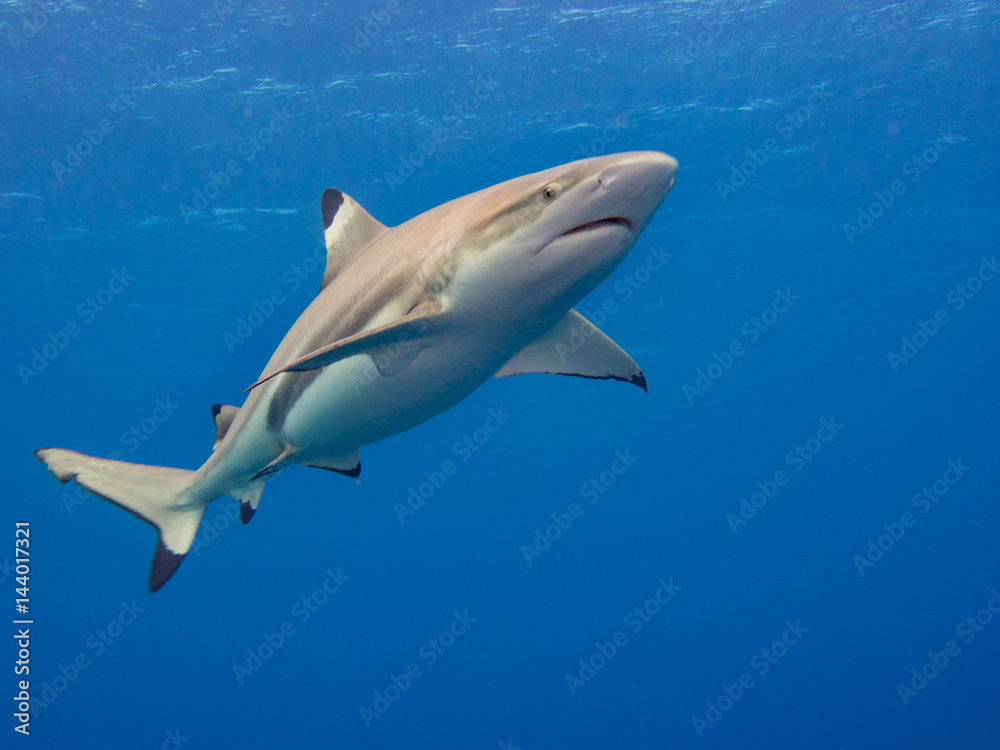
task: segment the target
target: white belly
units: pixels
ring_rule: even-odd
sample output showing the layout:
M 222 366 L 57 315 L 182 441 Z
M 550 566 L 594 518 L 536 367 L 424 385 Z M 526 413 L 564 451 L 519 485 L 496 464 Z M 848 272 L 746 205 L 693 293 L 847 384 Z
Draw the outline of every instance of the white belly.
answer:
M 464 341 L 460 338 L 448 337 L 448 341 L 424 350 L 402 371 L 390 376 L 379 375 L 368 355 L 359 355 L 327 366 L 292 406 L 279 433 L 280 439 L 297 447 L 304 463 L 309 458 L 334 457 L 347 454 L 363 445 L 378 441 L 418 425 L 463 400 L 491 376 L 513 353 L 496 351 L 479 337 L 479 342 Z

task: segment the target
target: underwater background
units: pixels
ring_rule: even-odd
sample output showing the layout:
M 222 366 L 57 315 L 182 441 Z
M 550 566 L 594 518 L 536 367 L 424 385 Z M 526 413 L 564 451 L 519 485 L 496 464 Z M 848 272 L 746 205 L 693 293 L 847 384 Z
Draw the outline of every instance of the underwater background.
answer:
M 1000 587 L 998 419 L 1000 8 L 991 2 L 462 2 L 279 3 L 242 1 L 77 3 L 7 1 L 0 12 L 0 262 L 2 266 L 4 465 L 0 592 L 17 635 L 15 522 L 30 522 L 30 736 L 15 734 L 17 701 L 8 700 L 2 747 L 85 748 L 842 748 L 1000 747 Z M 491 381 L 461 404 L 415 429 L 364 449 L 360 480 L 294 466 L 270 482 L 253 524 L 240 526 L 234 500 L 213 503 L 184 565 L 156 596 L 145 588 L 156 533 L 127 513 L 51 477 L 30 453 L 43 445 L 192 470 L 211 452 L 211 404 L 236 403 L 317 289 L 322 272 L 319 194 L 334 185 L 390 226 L 468 192 L 591 154 L 661 149 L 680 161 L 677 183 L 623 265 L 579 307 L 643 366 L 650 393 L 619 383 L 537 375 Z M 6 636 L 3 694 L 17 696 L 18 639 Z

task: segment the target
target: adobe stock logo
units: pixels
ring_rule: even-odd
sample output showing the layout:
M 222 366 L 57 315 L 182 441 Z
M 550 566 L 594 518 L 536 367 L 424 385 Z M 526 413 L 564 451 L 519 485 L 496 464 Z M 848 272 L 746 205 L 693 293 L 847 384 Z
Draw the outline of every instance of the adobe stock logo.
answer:
M 945 308 L 939 308 L 926 320 L 918 319 L 911 334 L 900 337 L 900 350 L 887 352 L 888 361 L 894 373 L 899 373 L 902 366 L 911 362 L 953 318 Z M 981 263 L 977 270 L 963 282 L 951 288 L 945 296 L 945 301 L 951 306 L 954 313 L 961 311 L 974 296 L 983 290 L 985 284 L 994 278 L 1000 268 L 995 254 L 990 258 L 981 255 Z
M 741 163 L 732 165 L 729 179 L 725 181 L 718 180 L 715 185 L 724 203 L 742 187 L 781 150 L 781 145 L 776 137 L 767 137 L 757 149 L 749 150 L 747 158 Z M 811 87 L 805 103 L 777 121 L 774 128 L 775 132 L 782 136 L 782 141 L 787 141 L 801 129 L 812 117 L 818 113 L 832 96 L 822 84 Z
M 743 672 L 733 684 L 725 684 L 721 686 L 722 693 L 714 700 L 705 701 L 706 709 L 702 716 L 694 715 L 690 718 L 694 729 L 700 738 L 708 730 L 714 727 L 757 683 L 751 672 Z M 811 628 L 801 625 L 801 621 L 797 619 L 794 624 L 790 621 L 785 622 L 786 629 L 779 638 L 768 647 L 760 650 L 750 660 L 749 664 L 761 677 L 767 674 L 801 639 L 802 635 L 808 632 Z
M 427 480 L 409 488 L 405 504 L 397 502 L 392 505 L 399 523 L 404 525 L 408 518 L 416 514 L 447 482 L 449 478 L 455 476 L 460 471 L 461 465 L 449 459 L 443 461 L 438 469 L 423 472 L 423 477 Z M 507 422 L 512 417 L 499 405 L 496 409 L 490 408 L 487 412 L 487 417 L 481 425 L 452 444 L 452 453 L 464 463 L 469 461 Z
M 48 333 L 48 342 L 37 348 L 31 350 L 28 364 L 18 363 L 17 372 L 22 382 L 26 386 L 66 349 L 72 339 L 81 334 L 85 328 L 71 318 L 60 329 Z M 107 308 L 135 277 L 129 274 L 123 266 L 120 271 L 112 270 L 108 282 L 95 293 L 78 304 L 75 309 L 76 315 L 86 324 L 92 323 L 100 312 Z
M 743 496 L 735 513 L 731 512 L 726 514 L 725 519 L 734 535 L 738 533 L 740 527 L 745 526 L 791 481 L 793 475 L 779 468 L 768 478 L 756 482 L 757 491 L 751 492 L 748 497 Z M 820 419 L 820 425 L 815 434 L 788 451 L 784 457 L 785 464 L 791 468 L 794 473 L 801 471 L 839 432 L 845 426 L 832 417 Z
M 862 555 L 857 554 L 851 557 L 859 576 L 864 576 L 867 569 L 874 567 L 905 535 L 907 531 L 915 526 L 919 517 L 910 512 L 903 512 L 898 520 L 883 524 L 884 533 L 868 538 L 867 543 Z M 947 461 L 946 468 L 940 478 L 931 483 L 929 487 L 925 486 L 911 497 L 911 504 L 922 515 L 926 515 L 972 468 L 962 463 L 962 458 Z
M 879 18 L 878 27 L 884 41 L 888 39 L 908 25 L 913 15 L 926 4 L 927 0 L 908 0 L 904 3 L 900 4 L 894 4 L 888 18 Z
M 628 125 L 628 117 L 624 114 L 617 114 L 613 120 L 608 120 L 600 135 L 594 137 L 588 144 L 577 149 L 571 154 L 568 161 L 574 161 L 579 159 L 590 158 L 596 155 L 600 155 L 607 151 L 610 145 L 614 143 Z
M 350 62 L 352 57 L 360 54 L 362 50 L 367 48 L 372 42 L 391 22 L 393 16 L 401 13 L 400 0 L 390 0 L 383 10 L 371 12 L 370 17 L 363 17 L 363 29 L 360 25 L 354 27 L 353 45 L 346 43 L 341 43 L 340 47 L 346 62 Z
M 572 527 L 575 521 L 584 515 L 586 508 L 578 502 L 571 502 L 564 513 L 551 513 L 549 517 L 554 521 L 543 528 L 536 528 L 530 546 L 522 544 L 519 550 L 527 566 L 531 567 L 535 558 L 539 558 Z M 592 476 L 587 483 L 581 485 L 579 491 L 581 497 L 589 500 L 590 505 L 594 504 L 628 471 L 631 466 L 639 460 L 637 456 L 632 455 L 629 448 L 614 451 L 614 458 L 604 470 L 596 477 Z
M 58 12 L 59 8 L 55 5 L 50 8 L 41 2 L 36 2 L 37 8 L 30 16 L 25 14 L 20 29 L 20 33 L 13 31 L 9 32 L 7 37 L 9 42 L 15 51 L 32 39 L 43 29 L 48 25 L 52 13 Z M 10 25 L 16 30 L 16 23 Z
M 443 127 L 434 128 L 428 137 L 415 142 L 415 148 L 399 156 L 395 171 L 384 170 L 384 178 L 391 192 L 403 184 L 411 177 L 433 156 L 438 152 L 438 146 L 448 141 L 469 120 L 473 118 L 480 105 L 488 101 L 496 91 L 498 84 L 493 78 L 493 73 L 478 75 L 473 92 L 460 101 L 453 102 L 447 110 L 443 120 Z
M 256 646 L 246 649 L 247 658 L 243 664 L 233 663 L 232 668 L 235 678 L 240 686 L 260 671 L 266 662 L 275 656 L 278 651 L 298 632 L 291 620 L 285 620 L 277 626 L 273 632 L 262 632 L 262 639 Z M 291 606 L 290 614 L 296 618 L 301 627 L 323 608 L 351 577 L 342 573 L 339 566 L 335 571 L 327 567 L 325 580 L 312 593 L 302 597 Z
M 178 209 L 186 224 L 206 210 L 243 171 L 243 167 L 234 159 L 229 159 L 225 164 L 219 167 L 218 171 L 210 170 L 208 179 L 199 187 L 192 188 L 191 204 L 179 203 Z M 292 120 L 298 116 L 290 113 L 286 107 L 272 109 L 268 124 L 259 128 L 256 132 L 242 138 L 237 148 L 239 154 L 245 163 L 250 164 L 273 143 L 276 135 L 284 131 Z
M 564 681 L 572 696 L 576 695 L 580 689 L 584 687 L 615 657 L 617 653 L 629 643 L 629 639 L 624 630 L 616 630 L 606 642 L 596 641 L 594 645 L 594 652 L 587 657 L 578 659 L 579 668 L 575 674 L 565 673 Z M 673 582 L 673 576 L 666 580 L 662 578 L 657 580 L 658 587 L 652 596 L 626 613 L 623 618 L 623 623 L 633 635 L 638 634 L 666 605 L 672 601 L 683 587 Z
M 36 720 L 41 711 L 50 707 L 94 662 L 86 653 L 81 651 L 67 664 L 60 663 L 57 668 L 59 673 L 38 685 L 30 702 L 32 719 Z M 134 599 L 129 603 L 122 601 L 120 609 L 116 616 L 103 627 L 98 629 L 86 638 L 85 645 L 92 650 L 94 659 L 100 656 L 123 635 L 124 630 L 134 623 L 145 608 L 137 605 Z
M 747 338 L 747 346 L 739 339 L 734 340 L 721 352 L 713 352 L 712 361 L 703 368 L 696 369 L 693 386 L 687 383 L 681 385 L 682 393 L 690 406 L 694 405 L 695 397 L 701 397 L 733 366 L 736 361 L 748 351 L 748 345 L 756 343 L 778 320 L 780 316 L 786 313 L 801 296 L 791 292 L 790 287 L 784 290 L 776 289 L 776 296 L 769 306 L 763 309 L 759 316 L 753 316 L 740 327 L 740 333 Z
M 907 684 L 897 683 L 896 690 L 903 705 L 907 705 L 949 666 L 954 659 L 962 652 L 962 648 L 956 640 L 948 640 L 939 652 L 927 651 L 927 661 L 919 667 L 910 669 L 910 678 Z M 994 586 L 989 593 L 991 597 L 982 608 L 972 615 L 966 617 L 955 626 L 955 634 L 967 645 L 971 644 L 981 632 L 993 622 L 995 615 L 1000 615 L 1000 592 Z
M 141 84 L 134 86 L 107 105 L 111 116 L 101 118 L 92 129 L 84 129 L 80 134 L 80 140 L 74 145 L 67 145 L 64 161 L 52 161 L 51 166 L 55 176 L 61 184 L 64 177 L 83 164 L 117 128 L 147 98 L 149 91 L 166 79 L 166 75 L 158 63 L 154 68 L 148 64 L 144 69 L 149 73 L 143 77 Z
M 431 667 L 452 648 L 478 618 L 470 615 L 466 609 L 461 613 L 455 610 L 450 624 L 434 638 L 430 638 L 419 647 L 417 655 L 424 664 L 423 670 L 419 661 L 413 661 L 398 674 L 392 673 L 387 679 L 387 684 L 382 690 L 373 692 L 372 706 L 364 705 L 359 708 L 359 713 L 367 728 L 371 728 L 374 722 L 385 714 L 425 673 L 425 669 Z
M 848 241 L 853 245 L 856 239 L 866 233 L 896 202 L 897 198 L 905 195 L 908 186 L 901 180 L 897 179 L 891 182 L 886 190 L 873 192 L 873 201 L 866 207 L 861 205 L 857 209 L 857 219 L 853 222 L 845 222 L 842 226 Z M 951 131 L 951 125 L 938 128 L 939 137 L 920 153 L 915 154 L 902 165 L 902 172 L 910 178 L 910 184 L 916 183 L 940 158 L 957 140 Z
M 717 17 L 701 21 L 701 25 L 705 28 L 693 36 L 686 34 L 687 45 L 681 50 L 675 58 L 678 69 L 683 72 L 686 67 L 696 61 L 706 49 L 713 45 L 715 41 L 724 31 L 723 26 L 733 22 L 733 18 Z

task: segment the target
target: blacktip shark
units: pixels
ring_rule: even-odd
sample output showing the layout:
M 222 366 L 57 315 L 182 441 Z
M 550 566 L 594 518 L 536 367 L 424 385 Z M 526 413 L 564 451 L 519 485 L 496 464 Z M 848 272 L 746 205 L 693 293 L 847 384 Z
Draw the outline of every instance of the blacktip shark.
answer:
M 212 406 L 216 431 L 213 452 L 197 471 L 113 461 L 58 448 L 40 448 L 33 453 L 62 483 L 71 480 L 95 495 L 133 513 L 157 529 L 159 536 L 148 583 L 157 592 L 184 561 L 209 502 L 226 495 L 240 501 L 243 524 L 252 518 L 268 479 L 293 463 L 357 477 L 360 472 L 359 448 L 412 428 L 463 400 L 491 377 L 546 373 L 625 381 L 647 389 L 644 373 L 626 352 L 572 309 L 621 263 L 674 183 L 678 163 L 665 153 L 646 151 L 593 157 L 525 176 L 446 202 L 395 227 L 385 227 L 345 193 L 327 188 L 320 200 L 328 258 L 319 293 L 286 334 L 241 406 Z

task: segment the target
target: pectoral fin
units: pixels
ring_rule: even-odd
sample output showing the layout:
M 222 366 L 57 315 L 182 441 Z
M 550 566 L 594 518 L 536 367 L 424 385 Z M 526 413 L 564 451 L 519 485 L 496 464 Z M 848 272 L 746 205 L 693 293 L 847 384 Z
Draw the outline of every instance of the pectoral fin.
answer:
M 575 310 L 570 310 L 564 318 L 546 333 L 525 347 L 494 374 L 498 378 L 527 373 L 543 373 L 569 375 L 598 379 L 612 379 L 631 383 L 647 390 L 646 378 L 635 361 L 610 338 Z
M 317 369 L 358 354 L 369 354 L 375 357 L 381 345 L 394 345 L 394 355 L 387 357 L 388 361 L 375 360 L 380 374 L 388 376 L 399 372 L 415 358 L 424 347 L 421 342 L 428 332 L 433 320 L 443 312 L 444 306 L 439 300 L 428 300 L 418 305 L 404 317 L 370 330 L 347 337 L 300 357 L 287 365 L 264 376 L 247 388 L 245 392 L 251 390 L 279 374 L 288 371 L 301 371 Z
M 298 451 L 296 446 L 290 444 L 285 446 L 282 452 L 262 469 L 250 477 L 250 482 L 254 482 L 258 480 L 267 478 L 290 465 L 297 463 L 295 455 Z

